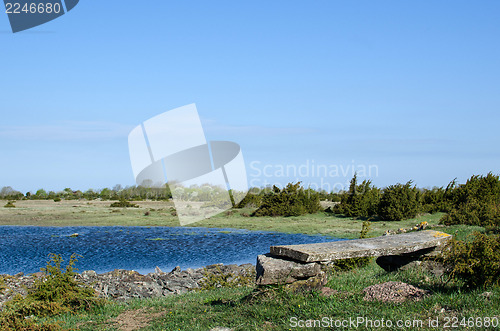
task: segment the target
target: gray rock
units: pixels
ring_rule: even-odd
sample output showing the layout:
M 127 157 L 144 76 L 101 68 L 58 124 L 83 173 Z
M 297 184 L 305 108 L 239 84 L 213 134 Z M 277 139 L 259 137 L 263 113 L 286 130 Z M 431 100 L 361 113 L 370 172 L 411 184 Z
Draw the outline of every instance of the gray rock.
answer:
M 397 302 L 398 303 L 405 301 L 409 299 L 412 300 L 417 301 L 429 294 L 429 292 L 408 284 L 401 282 L 391 281 L 385 283 L 373 285 L 366 288 L 362 291 L 365 293 L 363 300 L 368 301 Z
M 133 298 L 146 298 L 181 294 L 200 288 L 200 281 L 206 277 L 206 273 L 221 273 L 223 274 L 231 272 L 231 275 L 247 275 L 254 272 L 254 265 L 241 265 L 243 266 L 232 265 L 226 266 L 222 264 L 217 264 L 203 268 L 182 270 L 180 267 L 176 267 L 169 273 L 161 272 L 158 267 L 155 272 L 143 275 L 135 271 L 129 270 L 118 269 L 102 274 L 97 274 L 93 271 L 85 271 L 81 274 L 75 276 L 76 279 L 91 287 L 97 292 L 98 296 L 121 301 Z
M 91 278 L 97 277 L 97 273 L 95 271 L 91 270 L 87 270 L 83 272 L 82 272 L 81 276 L 86 279 Z
M 285 284 L 294 282 L 300 280 L 304 280 L 322 273 L 320 264 L 314 263 L 305 263 L 297 262 L 273 256 L 269 253 L 264 255 L 259 255 L 257 259 L 256 272 L 256 285 Z

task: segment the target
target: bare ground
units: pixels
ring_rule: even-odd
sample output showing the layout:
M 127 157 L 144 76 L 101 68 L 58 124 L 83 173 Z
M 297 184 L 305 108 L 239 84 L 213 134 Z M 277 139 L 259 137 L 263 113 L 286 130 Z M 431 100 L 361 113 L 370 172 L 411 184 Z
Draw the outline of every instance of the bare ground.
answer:
M 151 309 L 142 308 L 140 309 L 132 310 L 128 310 L 122 313 L 117 317 L 113 319 L 113 323 L 117 326 L 119 330 L 127 331 L 131 331 L 140 329 L 149 326 L 149 323 L 154 319 L 163 316 L 166 312 L 152 312 Z

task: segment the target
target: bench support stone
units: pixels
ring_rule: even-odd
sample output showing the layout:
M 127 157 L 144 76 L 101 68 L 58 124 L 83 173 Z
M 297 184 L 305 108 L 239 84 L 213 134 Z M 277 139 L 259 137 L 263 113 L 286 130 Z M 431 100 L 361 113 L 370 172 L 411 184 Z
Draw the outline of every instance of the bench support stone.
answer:
M 321 265 L 317 263 L 304 263 L 285 259 L 273 256 L 269 253 L 264 255 L 259 255 L 257 259 L 256 270 L 256 281 L 257 285 L 286 284 L 292 283 L 301 280 L 306 280 L 325 272 L 321 271 Z

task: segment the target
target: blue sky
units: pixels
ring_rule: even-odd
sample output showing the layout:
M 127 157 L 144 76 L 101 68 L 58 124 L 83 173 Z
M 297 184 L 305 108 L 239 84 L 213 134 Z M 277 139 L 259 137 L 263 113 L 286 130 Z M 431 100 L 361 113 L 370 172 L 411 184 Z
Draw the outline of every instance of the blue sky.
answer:
M 420 187 L 445 185 L 456 177 L 462 182 L 473 174 L 499 173 L 500 65 L 500 1 L 284 1 L 197 1 L 101 2 L 82 0 L 71 12 L 51 22 L 27 31 L 12 34 L 6 14 L 0 15 L 1 64 L 0 97 L 0 187 L 9 185 L 23 192 L 40 188 L 59 190 L 68 187 L 82 190 L 134 184 L 127 146 L 127 135 L 133 127 L 158 114 L 187 104 L 196 103 L 208 140 L 230 140 L 241 144 L 250 184 L 283 183 L 297 179 L 279 174 L 280 167 L 309 167 L 313 164 L 339 168 L 376 166 L 377 173 L 366 174 L 380 187 L 412 179 Z M 305 184 L 330 183 L 325 188 L 348 182 L 350 173 L 345 176 L 302 176 Z M 261 175 L 265 166 L 270 177 Z

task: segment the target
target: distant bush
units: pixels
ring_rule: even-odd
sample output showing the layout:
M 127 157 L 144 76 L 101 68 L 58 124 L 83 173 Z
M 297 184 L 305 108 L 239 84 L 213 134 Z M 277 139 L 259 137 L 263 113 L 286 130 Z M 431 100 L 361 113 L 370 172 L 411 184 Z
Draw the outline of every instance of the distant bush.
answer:
M 493 286 L 500 286 L 500 235 L 488 235 L 477 232 L 475 232 L 471 241 L 460 241 L 453 238 L 442 250 L 441 257 L 446 267 L 446 272 L 451 279 L 464 281 L 465 285 L 472 287 Z
M 441 222 L 447 225 L 462 224 L 484 226 L 500 226 L 500 182 L 499 177 L 490 173 L 486 176 L 473 176 L 467 180 L 466 184 L 459 185 L 453 192 L 451 200 L 451 206 L 447 215 L 443 216 Z
M 330 196 L 330 201 L 335 202 L 341 202 L 341 200 L 342 194 L 338 193 L 331 193 Z
M 55 202 L 60 202 L 62 199 L 59 197 L 57 197 L 52 200 Z
M 305 189 L 300 186 L 301 181 L 295 184 L 290 183 L 284 188 L 280 190 L 280 189 L 274 185 L 272 191 L 267 193 L 263 196 L 261 206 L 250 216 L 297 216 L 319 212 L 321 208 L 319 201 L 319 196 L 317 192 L 311 189 Z
M 125 208 L 129 208 L 129 207 L 133 208 L 137 208 L 140 207 L 136 204 L 131 203 L 128 201 L 124 199 L 120 199 L 119 201 L 115 202 L 113 202 L 110 206 L 110 207 Z
M 405 184 L 399 184 L 388 186 L 383 190 L 378 209 L 378 214 L 383 220 L 392 221 L 398 221 L 415 217 L 418 213 L 420 209 L 420 193 L 414 185 L 412 188 L 412 182 L 410 181 Z
M 359 186 L 357 183 L 357 174 L 351 179 L 349 191 L 342 194 L 340 198 L 340 204 L 335 206 L 334 211 L 349 217 L 368 217 L 377 214 L 379 201 L 380 201 L 380 190 L 377 188 L 371 185 L 371 181 L 365 179 Z
M 320 189 L 317 191 L 319 195 L 320 201 L 325 201 L 340 202 L 340 200 L 341 194 L 332 192 L 328 192 L 323 189 Z
M 48 193 L 43 189 L 39 189 L 39 191 L 38 189 L 33 197 L 32 195 L 32 199 L 46 199 L 48 197 Z
M 4 208 L 15 208 L 16 206 L 14 204 L 15 201 L 8 201 L 7 204 L 4 205 Z

